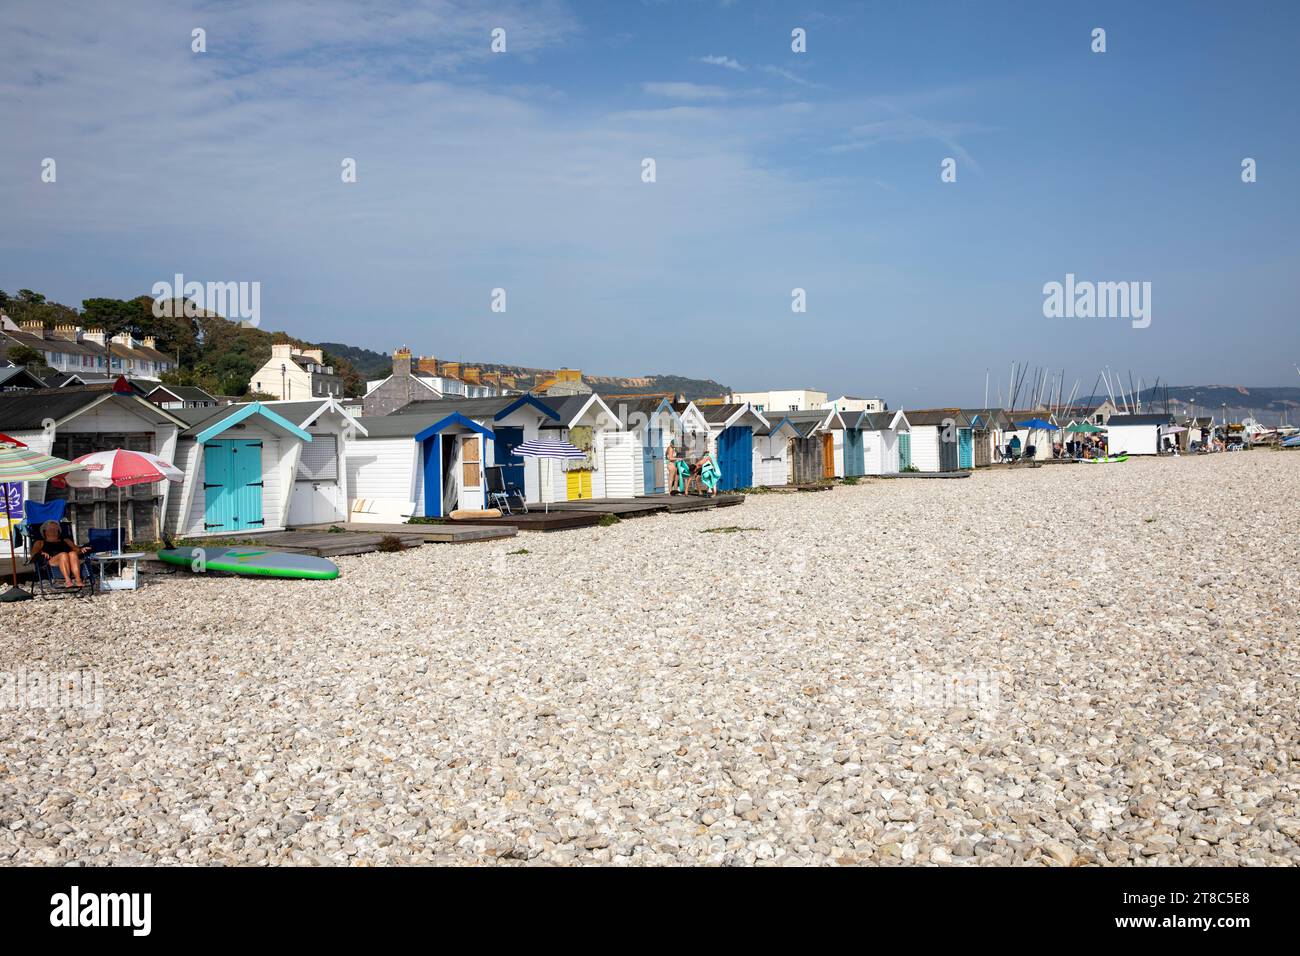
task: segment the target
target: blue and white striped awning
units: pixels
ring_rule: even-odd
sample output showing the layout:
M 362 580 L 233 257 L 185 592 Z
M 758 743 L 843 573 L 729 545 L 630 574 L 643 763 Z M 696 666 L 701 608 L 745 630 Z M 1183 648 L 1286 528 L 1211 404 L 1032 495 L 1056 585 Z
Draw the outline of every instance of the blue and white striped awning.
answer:
M 524 457 L 558 459 L 582 459 L 587 457 L 586 453 L 569 442 L 561 440 L 530 440 L 522 443 L 514 448 L 510 454 L 517 456 Z

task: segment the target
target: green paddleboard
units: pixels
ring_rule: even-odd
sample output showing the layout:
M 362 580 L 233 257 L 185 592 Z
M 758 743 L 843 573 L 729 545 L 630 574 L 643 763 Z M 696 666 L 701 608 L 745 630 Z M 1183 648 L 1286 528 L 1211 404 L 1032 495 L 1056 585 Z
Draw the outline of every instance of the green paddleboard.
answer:
M 1118 463 L 1127 461 L 1129 457 L 1127 454 L 1114 457 L 1112 457 L 1089 459 L 1078 459 L 1085 463 Z
M 189 568 L 197 573 L 217 571 L 246 576 L 262 576 L 298 579 L 332 580 L 339 576 L 339 569 L 332 561 L 312 556 L 254 547 L 195 546 L 160 550 L 156 556 L 163 562 Z

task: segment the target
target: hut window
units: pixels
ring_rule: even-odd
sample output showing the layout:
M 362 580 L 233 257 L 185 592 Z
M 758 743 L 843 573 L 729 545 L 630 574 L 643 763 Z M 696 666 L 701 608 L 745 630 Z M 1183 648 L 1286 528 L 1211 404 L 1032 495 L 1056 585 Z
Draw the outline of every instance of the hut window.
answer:
M 480 487 L 480 447 L 477 435 L 463 439 L 462 444 L 462 487 Z

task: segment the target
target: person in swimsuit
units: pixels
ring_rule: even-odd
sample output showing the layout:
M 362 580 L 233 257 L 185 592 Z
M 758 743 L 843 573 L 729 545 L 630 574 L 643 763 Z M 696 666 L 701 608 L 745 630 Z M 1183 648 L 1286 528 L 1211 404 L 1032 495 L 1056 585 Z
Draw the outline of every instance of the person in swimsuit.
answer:
M 678 457 L 676 447 L 674 443 L 669 441 L 665 450 L 665 457 L 668 491 L 670 495 L 677 495 L 678 474 L 677 463 Z
M 65 587 L 81 588 L 85 585 L 81 575 L 81 556 L 91 549 L 79 547 L 71 538 L 63 538 L 60 524 L 51 520 L 43 523 L 40 528 L 41 537 L 32 544 L 31 557 L 33 561 L 45 560 L 62 574 Z

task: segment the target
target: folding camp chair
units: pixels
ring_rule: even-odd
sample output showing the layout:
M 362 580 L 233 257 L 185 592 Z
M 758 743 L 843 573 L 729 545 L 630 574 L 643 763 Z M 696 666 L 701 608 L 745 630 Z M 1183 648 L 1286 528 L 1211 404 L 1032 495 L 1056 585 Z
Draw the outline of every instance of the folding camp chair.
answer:
M 97 590 L 97 567 L 85 554 L 79 555 L 83 587 L 78 589 L 60 587 L 65 578 L 62 571 L 56 568 L 44 557 L 31 557 L 33 543 L 40 538 L 41 523 L 34 524 L 29 521 L 17 527 L 34 570 L 34 580 L 33 593 L 46 599 L 56 595 L 67 595 L 80 597 L 95 594 Z M 68 522 L 60 522 L 60 532 L 63 537 L 72 538 L 72 528 Z
M 507 482 L 504 476 L 504 466 L 488 466 L 485 470 L 487 481 L 487 495 L 489 504 L 498 507 L 506 514 L 513 514 L 511 499 L 517 500 L 518 506 L 524 513 L 528 512 L 526 501 L 522 490 Z

